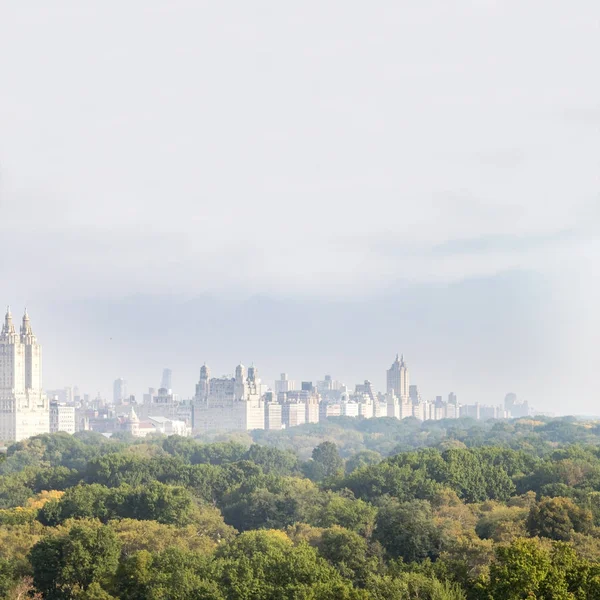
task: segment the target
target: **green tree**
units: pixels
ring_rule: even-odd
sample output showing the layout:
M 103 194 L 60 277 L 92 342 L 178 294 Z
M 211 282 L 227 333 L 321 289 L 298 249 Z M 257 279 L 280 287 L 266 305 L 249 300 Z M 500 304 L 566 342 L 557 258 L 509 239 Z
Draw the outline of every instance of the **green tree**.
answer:
M 419 573 L 406 572 L 396 577 L 386 576 L 372 576 L 367 587 L 371 600 L 466 600 L 465 592 L 457 584 L 444 581 Z
M 311 524 L 321 527 L 330 527 L 336 525 L 355 531 L 367 536 L 371 534 L 374 526 L 377 509 L 372 505 L 362 500 L 355 498 L 351 491 L 343 490 L 337 493 L 329 491 L 322 495 L 319 503 L 314 506 L 315 510 L 310 519 Z
M 383 459 L 379 453 L 371 450 L 365 450 L 354 454 L 346 461 L 345 468 L 346 474 L 349 474 L 360 468 L 377 464 Z
M 81 523 L 72 527 L 67 534 L 47 537 L 35 544 L 29 554 L 29 560 L 33 570 L 33 585 L 42 593 L 44 598 L 61 600 L 70 598 L 78 591 L 86 591 L 92 583 L 102 584 L 108 581 L 117 569 L 120 552 L 120 543 L 112 529 L 98 524 Z
M 349 579 L 358 584 L 364 585 L 370 573 L 376 573 L 379 567 L 376 560 L 370 561 L 367 541 L 357 533 L 336 526 L 323 531 L 318 547 L 319 553 L 333 565 L 345 579 Z
M 568 498 L 543 498 L 531 508 L 526 524 L 528 532 L 533 536 L 546 537 L 555 540 L 570 540 L 574 532 L 583 533 L 589 532 L 593 524 L 592 512 L 588 509 L 581 508 Z
M 259 465 L 264 473 L 271 473 L 283 476 L 292 475 L 298 470 L 298 458 L 293 452 L 256 444 L 253 444 L 245 454 L 244 459 L 252 462 L 257 465 Z
M 316 550 L 303 543 L 295 547 L 291 541 L 282 531 L 253 531 L 241 534 L 234 541 L 218 550 L 217 555 L 221 565 L 220 585 L 228 600 L 258 599 L 263 600 L 299 599 L 332 600 L 357 599 L 362 596 L 355 592 L 349 583 L 344 581 L 337 571 L 318 555 Z
M 327 441 L 318 445 L 312 452 L 312 460 L 306 464 L 305 470 L 308 477 L 315 481 L 321 481 L 328 478 L 333 478 L 340 477 L 343 473 L 344 462 L 340 455 L 337 444 Z
M 442 549 L 440 532 L 433 520 L 433 515 L 430 503 L 424 500 L 417 500 L 401 503 L 391 499 L 381 507 L 377 516 L 374 538 L 382 544 L 390 556 L 402 558 L 408 562 L 437 557 Z
M 147 551 L 140 551 L 122 561 L 117 572 L 116 585 L 118 596 L 121 600 L 220 600 L 224 598 L 215 580 L 217 576 L 209 560 L 196 553 L 190 552 L 177 548 L 170 548 L 159 553 L 151 553 Z

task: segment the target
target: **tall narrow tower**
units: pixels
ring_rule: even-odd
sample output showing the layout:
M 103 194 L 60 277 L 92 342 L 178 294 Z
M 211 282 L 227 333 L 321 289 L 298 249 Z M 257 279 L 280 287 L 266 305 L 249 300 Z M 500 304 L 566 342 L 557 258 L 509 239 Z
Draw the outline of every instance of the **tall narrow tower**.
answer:
M 196 390 L 195 399 L 196 402 L 207 402 L 210 391 L 210 370 L 206 363 L 200 368 L 200 375 L 199 382 L 196 386 Z
M 24 348 L 19 337 L 16 332 L 12 319 L 12 314 L 9 306 L 7 310 L 2 330 L 0 334 L 0 397 L 3 399 L 8 399 L 15 395 L 24 394 L 25 388 L 25 376 L 24 367 L 25 363 Z M 0 431 L 0 439 L 3 439 L 2 434 Z
M 24 346 L 25 350 L 25 385 L 26 389 L 35 390 L 42 390 L 42 361 L 41 348 L 37 341 L 36 337 L 33 333 L 29 316 L 25 308 L 21 329 L 21 342 Z
M 236 368 L 235 375 L 234 394 L 235 400 L 245 400 L 247 395 L 246 393 L 247 389 L 246 377 L 246 373 L 244 365 L 240 363 Z
M 407 400 L 410 394 L 409 375 L 408 368 L 402 355 L 400 359 L 397 354 L 395 360 L 387 372 L 387 392 L 394 392 L 395 396 L 402 400 Z

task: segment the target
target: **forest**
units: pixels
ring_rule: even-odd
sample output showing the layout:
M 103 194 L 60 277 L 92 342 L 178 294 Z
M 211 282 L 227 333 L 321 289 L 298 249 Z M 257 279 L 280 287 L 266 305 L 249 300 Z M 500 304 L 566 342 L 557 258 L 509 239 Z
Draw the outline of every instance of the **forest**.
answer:
M 138 440 L 120 434 L 109 438 L 93 433 L 43 435 L 10 445 L 0 457 L 0 595 L 1 599 L 174 600 L 600 600 L 600 422 L 571 419 L 534 418 L 482 423 L 466 419 L 420 423 L 415 420 L 336 418 L 279 432 L 216 434 L 200 439 L 159 436 Z

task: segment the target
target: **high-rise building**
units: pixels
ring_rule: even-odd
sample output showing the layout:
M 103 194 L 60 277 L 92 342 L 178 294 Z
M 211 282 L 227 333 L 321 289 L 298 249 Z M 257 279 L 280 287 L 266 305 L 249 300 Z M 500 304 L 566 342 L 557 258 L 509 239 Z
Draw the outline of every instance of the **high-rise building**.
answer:
M 62 404 L 56 401 L 50 401 L 50 433 L 65 432 L 73 435 L 76 431 L 75 407 Z
M 210 369 L 205 363 L 200 370 L 200 375 L 199 382 L 196 387 L 195 399 L 199 401 L 204 401 L 205 402 L 208 398 L 210 391 Z
M 127 384 L 125 380 L 120 378 L 115 380 L 113 386 L 113 400 L 114 404 L 120 404 L 124 402 L 127 398 Z
M 387 392 L 393 392 L 398 399 L 403 400 L 410 398 L 409 372 L 406 364 L 405 364 L 403 356 L 399 359 L 397 354 L 395 360 L 387 372 Z
M 194 432 L 203 432 L 211 430 L 241 430 L 264 429 L 265 425 L 265 404 L 263 398 L 263 388 L 256 367 L 252 366 L 247 369 L 241 364 L 236 367 L 235 377 L 210 378 L 209 368 L 204 365 L 200 371 L 200 380 L 196 387 L 196 392 L 192 405 L 192 419 Z
M 167 390 L 171 390 L 172 388 L 172 370 L 166 367 L 163 371 L 161 382 L 161 388 Z
M 355 395 L 366 396 L 374 403 L 376 399 L 375 391 L 374 390 L 372 384 L 369 380 L 364 380 L 364 384 L 356 384 L 355 389 Z
M 295 381 L 288 379 L 288 375 L 285 373 L 281 373 L 280 379 L 275 381 L 275 391 L 276 397 L 279 393 L 291 391 L 295 389 Z
M 517 418 L 520 417 L 525 417 L 529 415 L 529 406 L 527 401 L 523 402 L 518 400 L 517 395 L 511 392 L 506 395 L 504 401 L 504 411 L 511 417 Z
M 42 389 L 42 349 L 33 333 L 27 310 L 24 314 L 20 334 L 17 334 L 12 319 L 10 308 L 8 308 L 0 335 L 0 441 L 17 441 L 40 434 L 49 432 L 49 403 Z

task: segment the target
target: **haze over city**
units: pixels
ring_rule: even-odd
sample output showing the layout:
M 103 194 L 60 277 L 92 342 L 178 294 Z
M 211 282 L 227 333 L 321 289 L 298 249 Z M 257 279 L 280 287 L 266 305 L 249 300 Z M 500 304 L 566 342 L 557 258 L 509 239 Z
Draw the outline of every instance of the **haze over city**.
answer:
M 385 388 L 385 372 L 397 352 L 403 352 L 424 397 L 456 391 L 461 401 L 497 404 L 512 390 L 539 409 L 560 413 L 598 414 L 595 375 L 598 359 L 600 285 L 596 272 L 600 251 L 600 81 L 598 75 L 600 5 L 593 1 L 560 2 L 472 1 L 366 5 L 341 3 L 203 5 L 185 2 L 90 2 L 0 2 L 0 230 L 5 248 L 0 260 L 1 298 L 19 313 L 26 305 L 44 352 L 44 386 L 49 389 L 72 385 L 110 397 L 113 380 L 123 376 L 136 396 L 158 383 L 163 366 L 173 368 L 173 387 L 182 397 L 193 397 L 200 367 L 206 360 L 215 375 L 230 373 L 239 361 L 257 364 L 263 380 L 272 381 L 284 370 L 297 381 L 315 381 L 327 373 L 350 386 L 369 378 L 379 390 Z

